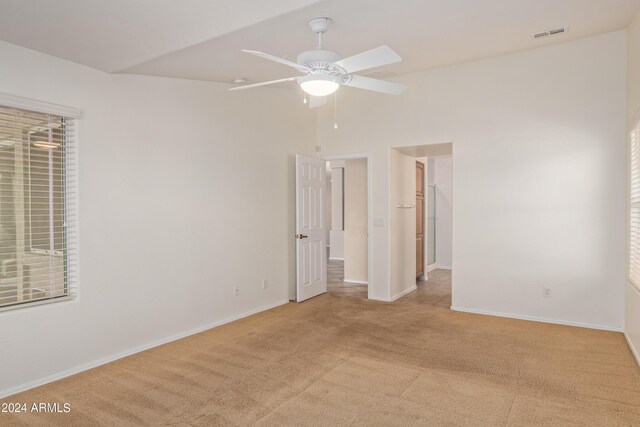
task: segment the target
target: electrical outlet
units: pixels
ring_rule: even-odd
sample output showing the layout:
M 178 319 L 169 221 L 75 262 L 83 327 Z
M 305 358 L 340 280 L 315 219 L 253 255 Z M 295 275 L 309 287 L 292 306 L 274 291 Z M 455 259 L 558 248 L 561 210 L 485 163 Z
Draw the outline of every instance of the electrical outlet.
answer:
M 267 289 L 268 287 L 268 281 L 265 277 L 262 282 L 263 289 Z
M 543 290 L 543 297 L 546 298 L 550 298 L 551 296 L 551 288 L 547 287 L 544 287 Z
M 239 285 L 236 284 L 234 287 L 234 295 L 237 296 L 239 295 Z

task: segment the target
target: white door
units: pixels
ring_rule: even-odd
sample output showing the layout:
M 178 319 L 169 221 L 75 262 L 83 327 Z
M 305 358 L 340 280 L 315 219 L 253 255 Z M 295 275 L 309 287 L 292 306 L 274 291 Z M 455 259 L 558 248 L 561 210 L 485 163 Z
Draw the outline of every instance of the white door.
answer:
M 325 181 L 326 177 L 325 160 L 296 155 L 296 267 L 297 271 L 296 294 L 296 301 L 300 302 L 320 294 L 327 292 L 326 262 L 325 221 Z

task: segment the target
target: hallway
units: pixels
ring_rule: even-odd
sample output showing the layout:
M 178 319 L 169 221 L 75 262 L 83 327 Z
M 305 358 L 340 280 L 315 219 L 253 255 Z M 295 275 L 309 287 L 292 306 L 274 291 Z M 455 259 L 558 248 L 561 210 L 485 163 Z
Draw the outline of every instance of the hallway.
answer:
M 421 304 L 447 308 L 451 307 L 451 270 L 446 270 L 442 269 L 433 271 L 428 273 L 429 281 L 417 281 L 417 290 L 403 297 L 403 299 L 413 299 Z M 344 277 L 344 261 L 332 260 L 328 260 L 327 265 L 327 281 L 328 293 L 334 296 L 343 297 L 343 296 L 367 299 L 368 288 L 367 285 L 348 283 L 343 281 Z

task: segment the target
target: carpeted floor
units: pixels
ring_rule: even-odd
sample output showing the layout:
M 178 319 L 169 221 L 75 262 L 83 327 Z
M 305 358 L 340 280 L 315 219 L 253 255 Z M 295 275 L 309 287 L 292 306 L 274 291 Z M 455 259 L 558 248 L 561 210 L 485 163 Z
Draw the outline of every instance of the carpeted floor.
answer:
M 300 304 L 291 303 L 109 364 L 6 399 L 12 402 L 70 402 L 70 414 L 0 414 L 0 425 L 46 424 L 63 425 L 252 425 L 584 425 L 640 425 L 640 373 L 621 333 L 616 333 L 484 316 L 450 311 L 450 274 L 445 271 L 434 271 L 429 282 L 419 284 L 418 290 L 391 304 L 365 300 L 360 292 L 345 290 L 345 286 L 332 286 L 329 293 Z

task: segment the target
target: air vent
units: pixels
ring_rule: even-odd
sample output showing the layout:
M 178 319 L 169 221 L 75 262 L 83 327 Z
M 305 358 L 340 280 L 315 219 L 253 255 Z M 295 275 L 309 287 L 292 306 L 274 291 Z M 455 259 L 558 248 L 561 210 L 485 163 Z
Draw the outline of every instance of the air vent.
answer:
M 535 39 L 543 38 L 548 36 L 561 34 L 566 32 L 568 30 L 565 28 L 556 28 L 558 29 L 554 29 L 541 32 L 535 33 L 531 36 Z

